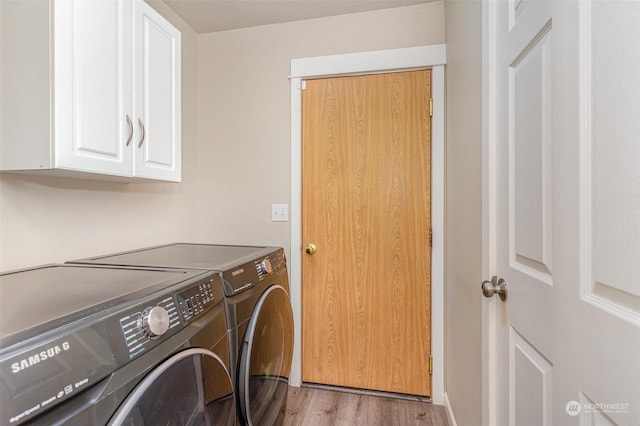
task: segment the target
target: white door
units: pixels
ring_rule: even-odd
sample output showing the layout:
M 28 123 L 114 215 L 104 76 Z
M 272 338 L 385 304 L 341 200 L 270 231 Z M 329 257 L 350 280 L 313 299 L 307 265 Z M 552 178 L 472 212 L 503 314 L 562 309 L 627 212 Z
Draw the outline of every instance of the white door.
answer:
M 54 78 L 55 84 L 54 94 L 55 112 L 53 116 L 55 133 L 55 166 L 61 168 L 89 171 L 114 175 L 130 176 L 132 168 L 132 151 L 127 145 L 131 139 L 133 131 L 131 73 L 131 16 L 132 10 L 130 1 L 55 1 L 53 5 L 54 56 L 55 60 Z
M 506 280 L 508 292 L 505 302 L 495 295 L 484 302 L 484 424 L 507 425 L 640 425 L 640 103 L 640 2 L 539 1 L 484 1 L 485 79 L 485 185 L 486 273 Z
M 134 2 L 135 25 L 134 23 L 135 69 L 135 115 L 136 136 L 134 140 L 135 160 L 134 175 L 140 177 L 173 181 L 181 181 L 181 33 L 163 17 L 142 0 L 138 0 Z

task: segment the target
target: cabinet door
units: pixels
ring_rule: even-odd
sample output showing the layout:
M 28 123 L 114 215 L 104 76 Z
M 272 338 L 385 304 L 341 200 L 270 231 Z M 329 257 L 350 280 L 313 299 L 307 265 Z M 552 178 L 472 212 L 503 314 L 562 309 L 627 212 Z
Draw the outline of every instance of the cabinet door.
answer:
M 54 63 L 54 165 L 58 168 L 87 171 L 112 175 L 132 176 L 132 149 L 126 145 L 133 133 L 132 98 L 132 61 L 131 30 L 132 6 L 129 0 L 100 0 L 96 1 L 53 1 Z
M 134 175 L 145 178 L 174 181 L 181 181 L 181 33 L 153 9 L 143 1 L 134 2 L 134 45 L 135 53 L 134 58 L 135 121 L 136 131 L 135 146 Z

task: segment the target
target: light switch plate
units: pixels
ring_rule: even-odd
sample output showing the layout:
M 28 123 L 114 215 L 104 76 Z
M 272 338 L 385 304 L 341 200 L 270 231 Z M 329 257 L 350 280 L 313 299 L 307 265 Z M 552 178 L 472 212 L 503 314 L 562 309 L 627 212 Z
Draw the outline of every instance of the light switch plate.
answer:
M 272 222 L 287 222 L 288 220 L 288 204 L 272 204 Z

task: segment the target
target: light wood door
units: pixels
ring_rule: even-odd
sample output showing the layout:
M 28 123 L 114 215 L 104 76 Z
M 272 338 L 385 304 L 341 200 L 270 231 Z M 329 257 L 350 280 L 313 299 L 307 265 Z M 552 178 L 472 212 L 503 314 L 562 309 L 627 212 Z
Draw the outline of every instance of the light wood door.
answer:
M 306 382 L 426 396 L 430 394 L 429 356 L 430 352 L 430 120 L 429 116 L 430 70 L 411 72 L 309 80 L 302 95 L 303 183 L 303 245 L 313 243 L 318 248 L 316 254 L 303 254 L 302 313 L 302 380 Z
M 640 2 L 486 2 L 489 29 L 496 35 L 489 47 L 491 81 L 489 99 L 495 99 L 495 109 L 489 109 L 490 146 L 495 155 L 486 165 L 489 183 L 496 182 L 486 193 L 495 194 L 495 203 L 489 202 L 487 223 L 494 223 L 491 271 L 508 282 L 508 300 L 487 299 L 486 321 L 492 325 L 485 363 L 488 368 L 489 424 L 510 425 L 587 425 L 640 424 L 640 155 L 638 111 L 640 59 L 637 48 L 640 44 Z

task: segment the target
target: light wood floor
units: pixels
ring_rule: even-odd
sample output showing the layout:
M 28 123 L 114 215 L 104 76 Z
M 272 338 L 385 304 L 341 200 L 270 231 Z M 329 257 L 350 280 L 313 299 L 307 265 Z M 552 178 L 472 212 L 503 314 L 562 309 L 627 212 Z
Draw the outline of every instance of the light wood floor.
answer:
M 350 426 L 403 425 L 449 426 L 444 407 L 428 403 L 334 391 L 303 387 L 290 387 L 288 397 L 284 426 L 300 425 L 305 426 L 334 426 L 346 425 Z

